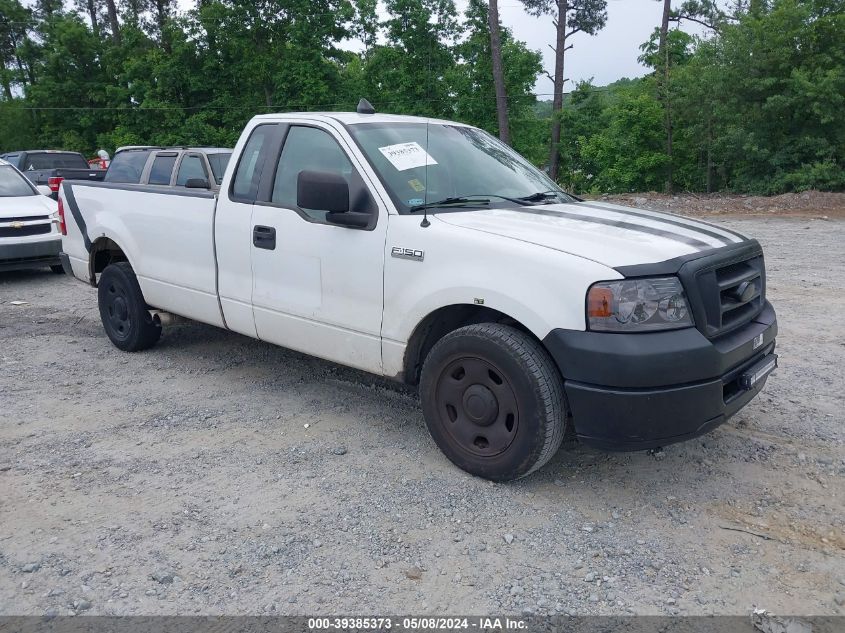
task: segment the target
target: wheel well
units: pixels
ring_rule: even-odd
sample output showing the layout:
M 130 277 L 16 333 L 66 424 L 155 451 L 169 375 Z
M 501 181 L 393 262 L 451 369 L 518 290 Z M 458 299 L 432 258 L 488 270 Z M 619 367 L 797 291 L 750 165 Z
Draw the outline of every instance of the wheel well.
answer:
M 516 328 L 532 336 L 534 335 L 520 322 L 499 311 L 483 306 L 463 304 L 442 307 L 426 316 L 417 326 L 410 338 L 405 353 L 403 379 L 408 384 L 414 385 L 418 384 L 422 366 L 429 352 L 442 337 L 459 328 L 469 325 L 481 323 L 503 323 Z
M 109 238 L 102 237 L 93 242 L 89 258 L 89 277 L 92 285 L 97 286 L 97 275 L 100 273 L 110 264 L 123 261 L 128 261 L 128 259 L 119 245 Z

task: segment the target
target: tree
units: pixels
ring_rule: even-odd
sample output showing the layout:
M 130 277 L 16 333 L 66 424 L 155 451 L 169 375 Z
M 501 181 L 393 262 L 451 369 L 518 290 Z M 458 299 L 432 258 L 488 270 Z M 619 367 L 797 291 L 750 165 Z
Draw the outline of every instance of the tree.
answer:
M 3 96 L 7 101 L 11 101 L 15 95 L 14 90 L 33 77 L 31 68 L 27 69 L 21 54 L 21 49 L 28 40 L 31 27 L 34 17 L 32 11 L 21 4 L 20 0 L 0 0 L 0 65 L 0 84 Z
M 574 45 L 567 43 L 570 37 L 580 32 L 593 35 L 603 28 L 607 19 L 607 0 L 520 0 L 529 12 L 537 16 L 551 14 L 556 31 L 556 42 L 553 48 L 555 55 L 555 66 L 554 75 L 550 77 L 553 83 L 552 123 L 549 162 L 549 174 L 552 179 L 557 179 L 559 164 L 559 147 L 561 136 L 561 121 L 560 114 L 563 104 L 564 70 L 565 52 Z
M 376 45 L 379 31 L 378 10 L 377 12 L 378 4 L 377 0 L 355 0 L 355 15 L 352 22 L 352 26 L 351 30 L 352 34 L 359 38 L 364 46 L 365 58 Z
M 619 90 L 600 117 L 600 130 L 591 137 L 583 139 L 582 158 L 585 171 L 591 176 L 592 185 L 596 190 L 606 192 L 626 192 L 655 190 L 662 181 L 666 160 L 661 129 L 662 109 L 648 83 L 638 82 Z
M 454 47 L 455 64 L 448 76 L 447 82 L 453 94 L 450 116 L 501 135 L 492 60 L 487 3 L 483 0 L 470 0 L 464 15 L 463 28 L 466 37 Z M 532 92 L 536 79 L 542 68 L 540 53 L 528 50 L 524 44 L 515 40 L 508 28 L 501 28 L 501 38 L 504 88 L 508 96 L 506 119 L 520 122 L 512 130 L 511 143 L 522 152 L 533 155 L 537 153 L 538 138 L 542 138 L 534 124 L 539 122 L 532 113 L 536 98 Z
M 492 71 L 495 89 L 498 127 L 500 139 L 507 144 L 511 144 L 508 118 L 507 96 L 502 63 L 502 51 L 500 27 L 498 8 L 498 0 L 489 0 L 488 25 L 489 23 Z
M 117 8 L 114 0 L 106 0 L 108 20 L 110 27 L 112 40 L 118 44 L 121 42 L 120 29 L 120 24 L 119 24 Z
M 666 193 L 671 194 L 674 186 L 673 179 L 673 141 L 672 114 L 670 94 L 670 61 L 668 43 L 667 43 L 671 13 L 671 0 L 663 0 L 663 6 L 662 19 L 659 34 L 659 46 L 658 55 L 661 65 L 660 80 L 658 84 L 659 89 L 658 94 L 663 104 L 664 116 L 664 126 L 666 137 Z
M 386 43 L 375 47 L 369 55 L 364 73 L 368 94 L 381 96 L 374 101 L 374 105 L 394 112 L 430 116 L 449 116 L 452 110 L 452 101 L 447 78 L 455 63 L 453 44 L 458 32 L 457 14 L 453 0 L 387 0 L 384 5 L 388 15 L 382 26 L 385 32 Z

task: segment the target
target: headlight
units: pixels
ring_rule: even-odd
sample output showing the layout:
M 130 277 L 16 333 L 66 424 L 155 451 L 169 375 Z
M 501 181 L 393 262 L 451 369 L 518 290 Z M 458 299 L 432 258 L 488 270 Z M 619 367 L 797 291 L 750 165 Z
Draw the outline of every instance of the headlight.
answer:
M 684 328 L 693 324 L 681 283 L 675 276 L 647 279 L 633 279 L 596 283 L 589 289 L 587 297 L 587 317 L 589 329 L 596 331 L 627 332 L 643 332 Z

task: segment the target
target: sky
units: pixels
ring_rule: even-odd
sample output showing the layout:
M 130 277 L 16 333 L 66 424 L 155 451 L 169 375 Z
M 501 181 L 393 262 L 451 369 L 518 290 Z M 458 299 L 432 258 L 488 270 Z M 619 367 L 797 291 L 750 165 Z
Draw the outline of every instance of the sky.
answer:
M 608 0 L 608 18 L 604 29 L 594 36 L 578 33 L 569 40 L 575 46 L 566 52 L 564 76 L 569 80 L 564 87 L 567 92 L 579 81 L 593 78 L 594 85 L 605 85 L 624 77 L 632 78 L 645 75 L 649 70 L 638 63 L 637 59 L 640 54 L 639 46 L 649 38 L 655 27 L 659 25 L 662 17 L 662 2 L 654 0 Z M 551 74 L 554 69 L 554 54 L 550 47 L 555 42 L 555 30 L 550 17 L 534 18 L 526 13 L 523 6 L 516 0 L 500 0 L 500 19 L 503 25 L 511 29 L 516 39 L 525 42 L 529 48 L 540 51 L 543 56 L 545 69 Z M 552 83 L 544 74 L 538 80 L 534 91 L 539 94 L 552 92 Z M 696 25 L 683 24 L 683 29 L 693 33 L 701 33 Z M 463 8 L 467 3 L 458 1 L 458 7 Z

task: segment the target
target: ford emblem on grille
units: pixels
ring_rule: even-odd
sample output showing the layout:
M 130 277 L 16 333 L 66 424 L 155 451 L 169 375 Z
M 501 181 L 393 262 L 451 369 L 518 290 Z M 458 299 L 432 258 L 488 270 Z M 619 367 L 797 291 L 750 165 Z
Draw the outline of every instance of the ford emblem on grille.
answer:
M 756 292 L 756 285 L 750 281 L 745 281 L 736 287 L 735 290 L 731 293 L 736 300 L 743 303 L 750 301 L 754 296 Z

